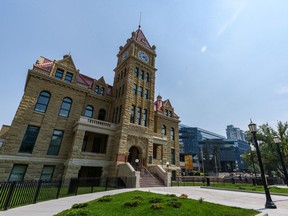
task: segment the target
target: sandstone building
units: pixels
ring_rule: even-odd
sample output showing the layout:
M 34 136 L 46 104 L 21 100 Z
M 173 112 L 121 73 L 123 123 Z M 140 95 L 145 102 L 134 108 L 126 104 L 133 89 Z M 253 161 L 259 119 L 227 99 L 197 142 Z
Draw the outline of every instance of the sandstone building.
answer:
M 53 61 L 41 56 L 28 72 L 23 96 L 15 116 L 0 151 L 0 181 L 28 180 L 110 176 L 129 175 L 141 176 L 135 171 L 136 165 L 159 176 L 169 173 L 175 176 L 179 167 L 179 149 L 178 130 L 179 118 L 176 114 L 169 100 L 163 101 L 161 95 L 154 99 L 156 67 L 155 69 L 156 47 L 150 45 L 142 31 L 140 26 L 119 50 L 117 56 L 118 60 L 116 65 L 113 86 L 106 83 L 103 77 L 97 80 L 84 75 L 76 68 L 70 55 L 64 55 L 63 59 Z

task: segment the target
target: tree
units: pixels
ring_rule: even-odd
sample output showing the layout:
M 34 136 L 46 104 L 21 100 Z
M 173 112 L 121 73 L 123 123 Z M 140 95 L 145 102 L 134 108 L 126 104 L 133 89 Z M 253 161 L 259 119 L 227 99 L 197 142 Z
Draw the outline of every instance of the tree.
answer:
M 271 175 L 276 172 L 277 173 L 282 173 L 282 170 L 278 153 L 276 149 L 276 146 L 273 140 L 274 136 L 278 136 L 281 140 L 280 147 L 282 149 L 283 155 L 285 159 L 287 165 L 288 147 L 288 123 L 279 121 L 276 127 L 277 129 L 275 130 L 267 123 L 259 126 L 257 132 L 257 138 L 265 171 L 270 175 Z M 245 136 L 246 134 L 246 140 L 254 145 L 254 142 L 252 142 L 252 136 L 250 132 L 246 130 Z

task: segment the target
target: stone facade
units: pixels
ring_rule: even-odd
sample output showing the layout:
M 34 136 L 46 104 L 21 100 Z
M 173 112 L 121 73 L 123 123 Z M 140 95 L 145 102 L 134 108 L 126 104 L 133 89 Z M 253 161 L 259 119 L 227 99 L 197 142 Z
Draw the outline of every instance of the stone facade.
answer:
M 75 66 L 71 55 L 66 55 L 60 60 L 52 61 L 43 57 L 36 61 L 32 69 L 28 71 L 24 94 L 0 152 L 0 181 L 11 180 L 11 175 L 17 175 L 16 166 L 25 165 L 26 169 L 21 178 L 27 180 L 38 179 L 44 176 L 44 167 L 49 168 L 48 177 L 54 179 L 78 177 L 95 177 L 120 175 L 118 165 L 125 163 L 135 164 L 135 159 L 139 160 L 139 165 L 146 167 L 157 164 L 176 173 L 179 168 L 179 149 L 178 130 L 179 118 L 174 112 L 169 100 L 163 101 L 160 95 L 154 103 L 155 80 L 156 68 L 155 69 L 156 47 L 150 45 L 140 28 L 127 40 L 125 46 L 121 46 L 117 55 L 118 61 L 116 66 L 113 85 L 107 84 L 103 77 L 97 80 L 81 74 Z M 35 142 L 31 141 L 33 137 L 27 128 L 30 126 L 38 128 Z M 31 149 L 27 152 L 21 150 L 25 145 Z M 167 132 L 163 133 L 163 125 Z M 42 93 L 47 95 L 42 97 Z

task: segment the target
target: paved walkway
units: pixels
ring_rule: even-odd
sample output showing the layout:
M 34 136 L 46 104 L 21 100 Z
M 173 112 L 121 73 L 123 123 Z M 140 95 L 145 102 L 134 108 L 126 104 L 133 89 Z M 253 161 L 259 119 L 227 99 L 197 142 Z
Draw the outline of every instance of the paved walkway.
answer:
M 189 198 L 196 199 L 202 198 L 206 201 L 214 203 L 217 203 L 229 206 L 234 206 L 251 209 L 255 209 L 260 211 L 263 213 L 260 215 L 279 216 L 288 216 L 288 196 L 272 195 L 272 199 L 276 205 L 278 209 L 265 209 L 264 207 L 266 198 L 264 194 L 230 191 L 211 189 L 204 188 L 198 187 L 160 187 L 158 188 L 142 188 L 137 190 L 147 191 L 164 194 L 175 194 L 178 196 L 182 194 L 187 194 Z M 2 216 L 14 216 L 18 215 L 23 216 L 29 216 L 33 215 L 38 216 L 51 216 L 63 210 L 70 208 L 73 204 L 85 202 L 96 199 L 105 195 L 111 195 L 128 191 L 136 190 L 134 189 L 120 189 L 122 190 L 117 190 L 87 194 L 53 200 L 48 201 L 16 208 L 10 209 L 6 211 L 1 211 L 0 214 Z

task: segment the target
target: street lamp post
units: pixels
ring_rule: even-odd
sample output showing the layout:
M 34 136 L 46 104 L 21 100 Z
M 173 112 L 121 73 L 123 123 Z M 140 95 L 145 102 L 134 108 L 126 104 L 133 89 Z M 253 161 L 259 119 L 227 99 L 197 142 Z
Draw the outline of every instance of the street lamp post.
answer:
M 277 208 L 273 201 L 272 201 L 269 190 L 267 186 L 266 178 L 264 172 L 263 163 L 262 165 L 262 160 L 258 144 L 256 134 L 257 128 L 256 124 L 251 122 L 248 126 L 251 133 L 252 133 L 255 146 L 257 155 L 258 158 L 261 175 L 262 180 L 265 193 L 266 197 L 265 209 L 266 208 L 270 208 L 274 209 Z
M 136 169 L 136 171 L 138 171 L 138 167 L 139 159 L 135 159 Z
M 279 137 L 275 136 L 274 139 L 275 145 L 276 143 L 278 153 L 280 157 L 281 162 L 284 174 L 287 186 L 288 186 L 288 177 L 287 170 L 285 166 L 284 160 L 280 149 L 280 144 L 279 146 L 280 141 Z

